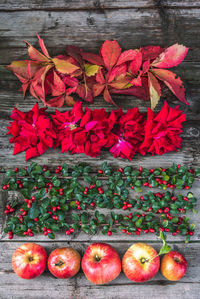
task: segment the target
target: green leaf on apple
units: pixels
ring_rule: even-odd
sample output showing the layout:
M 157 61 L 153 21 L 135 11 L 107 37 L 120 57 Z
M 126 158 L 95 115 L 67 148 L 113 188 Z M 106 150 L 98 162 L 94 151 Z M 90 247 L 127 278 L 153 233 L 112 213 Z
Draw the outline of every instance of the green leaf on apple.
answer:
M 160 231 L 160 235 L 159 238 L 162 239 L 163 243 L 163 245 L 158 254 L 159 255 L 167 254 L 167 253 L 171 251 L 171 246 L 169 246 L 166 242 L 166 238 L 163 233 L 164 232 Z

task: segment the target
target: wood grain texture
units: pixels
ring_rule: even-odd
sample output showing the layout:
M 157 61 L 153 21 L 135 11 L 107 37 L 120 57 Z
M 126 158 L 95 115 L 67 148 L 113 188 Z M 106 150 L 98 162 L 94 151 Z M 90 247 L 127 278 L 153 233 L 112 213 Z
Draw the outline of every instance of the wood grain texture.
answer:
M 115 10 L 85 11 L 27 11 L 25 14 L 23 11 L 1 12 L 0 23 L 1 33 L 0 56 L 1 58 L 0 63 L 8 63 L 13 60 L 18 59 L 23 59 L 27 53 L 22 41 L 27 39 L 32 45 L 37 45 L 36 31 L 43 37 L 51 55 L 64 52 L 66 44 L 71 44 L 80 46 L 87 50 L 97 51 L 102 43 L 107 39 L 116 39 L 124 49 L 136 48 L 144 45 L 155 44 L 164 46 L 168 46 L 175 43 L 181 43 L 191 48 L 186 60 L 190 61 L 199 61 L 199 52 L 200 37 L 197 33 L 200 25 L 200 8 L 186 9 L 182 9 L 178 10 L 170 8 L 163 11 L 142 9 L 132 9 Z
M 122 299 L 129 299 L 133 298 L 133 294 L 141 299 L 148 298 L 159 298 L 170 299 L 174 298 L 199 299 L 200 285 L 199 273 L 200 269 L 198 260 L 199 250 L 199 244 L 193 243 L 186 246 L 183 244 L 171 244 L 173 249 L 182 252 L 188 261 L 189 267 L 185 277 L 181 281 L 175 282 L 167 281 L 160 273 L 150 281 L 144 284 L 137 284 L 132 282 L 125 277 L 122 272 L 117 279 L 106 285 L 100 286 L 92 285 L 86 278 L 82 272 L 77 275 L 73 278 L 64 280 L 55 278 L 46 270 L 44 274 L 30 282 L 19 278 L 13 272 L 10 262 L 14 251 L 22 243 L 16 242 L 1 242 L 0 247 L 1 252 L 0 259 L 0 286 L 1 298 L 11 298 L 15 299 L 28 298 L 34 299 L 50 298 L 70 298 L 85 299 L 92 298 L 109 299 L 113 298 Z M 53 243 L 55 242 L 42 242 L 41 245 L 45 247 L 48 253 L 57 247 L 71 246 L 78 250 L 82 256 L 90 242 L 79 243 L 67 242 Z M 119 241 L 114 244 L 109 242 L 117 251 L 121 258 L 132 242 L 125 243 Z M 160 244 L 153 244 L 156 250 L 159 250 Z
M 24 2 L 19 0 L 18 1 L 10 0 L 2 0 L 0 5 L 0 9 L 6 11 L 11 10 L 9 11 L 16 10 L 78 10 L 83 9 L 87 10 L 96 9 L 94 10 L 101 9 L 114 9 L 135 8 L 158 9 L 169 7 L 184 8 L 190 8 L 199 7 L 200 5 L 199 1 L 195 1 L 185 0 L 186 1 L 178 0 L 174 1 L 168 0 L 156 1 L 152 0 L 136 0 L 138 1 L 132 0 L 129 1 L 125 0 L 118 0 L 114 1 L 110 0 L 85 0 L 87 1 L 77 0 L 70 1 L 60 0 L 62 1 L 57 0 L 53 1 L 49 0 L 37 1 L 38 0 Z

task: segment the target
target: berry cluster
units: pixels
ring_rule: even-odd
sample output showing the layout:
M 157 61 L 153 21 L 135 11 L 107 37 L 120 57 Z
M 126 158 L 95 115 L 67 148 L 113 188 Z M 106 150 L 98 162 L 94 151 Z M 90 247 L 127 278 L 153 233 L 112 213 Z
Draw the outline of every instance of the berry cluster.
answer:
M 194 180 L 200 178 L 200 169 L 189 169 L 185 166 L 173 164 L 170 168 L 165 168 L 148 169 L 141 167 L 138 170 L 128 166 L 123 169 L 113 170 L 107 163 L 103 163 L 100 169 L 95 173 L 91 173 L 90 166 L 81 164 L 69 169 L 67 164 L 57 166 L 56 170 L 50 171 L 46 165 L 42 167 L 34 163 L 22 169 L 7 170 L 2 189 L 7 191 L 18 190 L 24 197 L 24 203 L 14 202 L 6 206 L 5 214 L 14 212 L 18 206 L 20 213 L 9 218 L 5 232 L 9 232 L 9 238 L 12 238 L 14 234 L 22 236 L 32 236 L 37 233 L 42 232 L 50 238 L 54 239 L 56 231 L 65 230 L 67 236 L 80 230 L 86 233 L 96 234 L 100 230 L 109 236 L 120 229 L 122 233 L 139 235 L 142 233 L 157 233 L 160 231 L 170 232 L 173 236 L 179 234 L 185 235 L 187 242 L 194 232 L 194 226 L 185 215 L 189 211 L 194 211 L 197 200 L 190 191 L 187 195 L 175 194 L 169 191 L 163 192 L 153 192 L 149 190 L 146 194 L 133 196 L 132 192 L 142 192 L 142 187 L 149 188 L 172 189 L 177 188 L 181 190 L 191 188 Z M 116 209 L 122 211 L 120 214 L 113 211 L 105 215 L 98 211 L 102 208 L 110 210 Z M 89 212 L 84 211 L 89 208 Z M 70 210 L 75 212 L 68 213 Z M 129 213 L 125 214 L 127 209 Z

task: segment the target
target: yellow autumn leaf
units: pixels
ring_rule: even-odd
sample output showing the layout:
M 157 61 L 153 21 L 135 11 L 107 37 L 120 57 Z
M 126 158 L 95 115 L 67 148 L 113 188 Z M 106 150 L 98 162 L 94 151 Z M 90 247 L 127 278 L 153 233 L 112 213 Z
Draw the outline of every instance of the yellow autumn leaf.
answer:
M 61 73 L 66 74 L 70 74 L 79 69 L 79 67 L 73 64 L 72 64 L 66 60 L 57 58 L 53 58 L 52 60 L 55 66 L 56 70 L 60 72 Z
M 151 109 L 154 110 L 154 109 L 158 103 L 160 99 L 161 94 L 161 90 L 160 85 L 158 81 L 155 76 L 151 73 L 149 71 L 148 76 L 149 89 L 151 105 Z
M 85 72 L 88 77 L 93 76 L 98 72 L 99 68 L 99 67 L 98 65 L 84 64 Z

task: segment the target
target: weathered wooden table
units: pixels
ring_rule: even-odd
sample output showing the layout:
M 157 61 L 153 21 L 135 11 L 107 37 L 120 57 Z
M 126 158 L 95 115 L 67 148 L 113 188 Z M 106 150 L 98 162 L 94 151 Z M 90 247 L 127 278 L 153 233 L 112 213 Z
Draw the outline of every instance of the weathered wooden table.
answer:
M 9 144 L 6 134 L 6 127 L 9 123 L 9 116 L 14 106 L 19 105 L 20 109 L 26 111 L 34 105 L 34 99 L 28 95 L 26 100 L 22 100 L 22 94 L 17 91 L 19 84 L 15 77 L 1 65 L 9 64 L 13 59 L 25 59 L 26 55 L 26 48 L 21 40 L 26 40 L 37 46 L 35 32 L 39 33 L 44 39 L 51 55 L 64 52 L 65 44 L 72 44 L 77 45 L 89 50 L 96 51 L 105 39 L 116 39 L 124 49 L 135 48 L 144 45 L 154 44 L 167 46 L 177 42 L 189 46 L 190 50 L 184 62 L 177 68 L 176 72 L 181 75 L 187 88 L 190 106 L 180 105 L 187 114 L 187 121 L 184 126 L 182 150 L 176 153 L 153 157 L 149 156 L 143 157 L 137 155 L 131 163 L 125 160 L 112 158 L 110 154 L 106 152 L 99 157 L 94 159 L 81 155 L 72 156 L 60 154 L 58 149 L 49 151 L 35 161 L 41 164 L 54 165 L 66 162 L 72 165 L 78 162 L 86 162 L 97 168 L 104 160 L 117 167 L 123 167 L 129 165 L 151 167 L 161 166 L 166 167 L 175 162 L 193 167 L 200 166 L 199 152 L 200 148 L 200 102 L 199 98 L 200 90 L 199 86 L 200 80 L 200 1 L 141 0 L 135 1 L 118 0 L 114 1 L 88 0 L 33 1 L 1 0 L 0 7 L 0 28 L 1 32 L 0 55 L 0 109 L 1 113 L 0 126 L 0 163 L 1 179 L 8 168 L 27 165 L 24 161 L 24 153 L 12 157 L 13 145 Z M 189 265 L 187 274 L 180 282 L 170 282 L 166 280 L 159 274 L 151 281 L 141 284 L 132 283 L 122 274 L 114 281 L 104 286 L 94 286 L 80 273 L 72 279 L 66 280 L 57 280 L 47 271 L 40 277 L 32 281 L 22 280 L 13 273 L 11 259 L 14 250 L 25 241 L 35 241 L 44 246 L 48 252 L 59 246 L 71 246 L 77 249 L 82 255 L 89 244 L 95 241 L 103 241 L 113 245 L 122 256 L 131 243 L 141 241 L 146 242 L 158 249 L 160 245 L 155 235 L 128 236 L 123 234 L 114 235 L 110 237 L 100 235 L 90 236 L 84 234 L 68 237 L 64 234 L 57 236 L 56 241 L 50 241 L 42 236 L 35 237 L 31 239 L 15 238 L 10 242 L 3 232 L 6 221 L 4 210 L 6 203 L 12 200 L 16 195 L 8 192 L 7 194 L 1 192 L 0 205 L 0 298 L 8 299 L 37 298 L 56 298 L 96 299 L 115 298 L 121 299 L 138 298 L 179 298 L 196 299 L 200 298 L 200 227 L 199 212 L 191 217 L 196 226 L 196 232 L 190 243 L 186 245 L 183 238 L 168 236 L 168 241 L 174 249 L 183 253 L 188 261 Z M 144 112 L 148 103 L 136 99 L 132 97 L 115 96 L 116 102 L 125 109 L 137 106 Z M 104 107 L 109 111 L 113 108 L 99 97 L 91 107 Z M 166 96 L 173 107 L 178 101 L 167 91 Z M 200 185 L 196 182 L 192 190 L 196 196 L 200 196 Z M 196 210 L 200 211 L 199 203 Z M 157 107 L 159 111 L 161 104 Z

